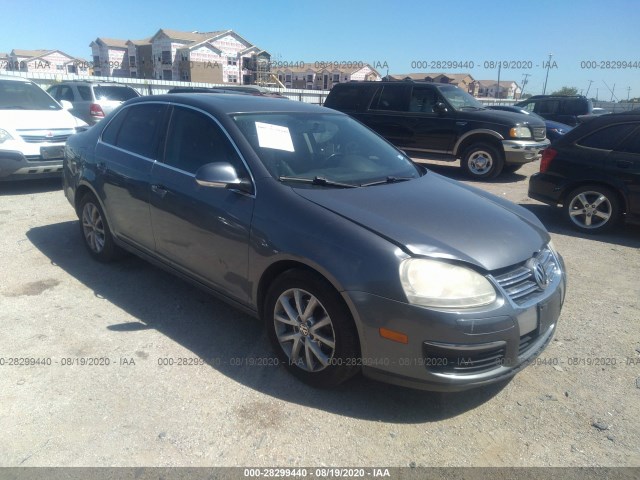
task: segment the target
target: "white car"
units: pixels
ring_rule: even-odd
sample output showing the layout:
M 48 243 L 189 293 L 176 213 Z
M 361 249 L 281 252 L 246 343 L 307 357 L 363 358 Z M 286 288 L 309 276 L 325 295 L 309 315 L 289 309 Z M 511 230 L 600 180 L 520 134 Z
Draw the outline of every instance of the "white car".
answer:
M 71 105 L 62 106 L 36 84 L 25 78 L 0 75 L 0 181 L 28 178 L 41 178 L 61 175 L 65 142 L 69 136 L 87 128 L 87 124 L 73 116 L 67 110 Z

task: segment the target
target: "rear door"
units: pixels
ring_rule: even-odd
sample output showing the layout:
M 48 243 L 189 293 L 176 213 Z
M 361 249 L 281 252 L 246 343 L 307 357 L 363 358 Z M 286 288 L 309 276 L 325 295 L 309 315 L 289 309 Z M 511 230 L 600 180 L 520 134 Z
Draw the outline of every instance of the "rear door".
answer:
M 247 283 L 249 234 L 254 205 L 254 196 L 228 189 L 199 186 L 195 179 L 195 172 L 203 165 L 215 162 L 231 163 L 241 177 L 251 178 L 237 150 L 218 122 L 206 112 L 186 106 L 173 106 L 171 115 L 163 160 L 154 164 L 151 177 L 151 214 L 157 254 L 170 264 L 206 284 L 230 296 L 246 301 L 249 297 L 250 287 Z
M 96 168 L 96 177 L 101 180 L 95 183 L 98 189 L 102 188 L 101 196 L 114 233 L 140 249 L 152 251 L 154 247 L 154 242 L 149 209 L 149 198 L 151 169 L 159 154 L 159 146 L 162 142 L 165 131 L 165 117 L 168 105 L 160 103 L 145 103 L 130 106 L 120 111 L 109 123 L 103 131 L 95 150 Z
M 388 84 L 379 86 L 367 110 L 363 113 L 354 116 L 399 148 L 403 148 L 414 136 L 412 128 L 413 121 L 409 120 L 407 115 L 412 84 L 400 82 L 396 84 Z
M 609 174 L 617 177 L 623 182 L 628 194 L 629 208 L 629 213 L 636 216 L 640 215 L 640 122 L 635 122 L 636 129 L 631 132 L 614 150 L 607 158 L 605 164 L 605 168 Z

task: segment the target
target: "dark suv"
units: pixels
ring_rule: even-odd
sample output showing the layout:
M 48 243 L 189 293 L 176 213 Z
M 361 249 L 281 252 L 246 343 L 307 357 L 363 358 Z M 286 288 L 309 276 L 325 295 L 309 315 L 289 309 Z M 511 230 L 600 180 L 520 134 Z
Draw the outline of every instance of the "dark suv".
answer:
M 553 205 L 562 204 L 565 215 L 570 224 L 581 231 L 594 232 L 609 230 L 624 216 L 629 222 L 640 223 L 640 111 L 603 115 L 581 124 L 558 140 L 544 152 L 539 172 L 530 178 L 529 197 Z
M 492 178 L 500 174 L 502 170 L 515 171 L 522 165 L 539 159 L 542 151 L 549 143 L 544 122 L 527 115 L 487 109 L 473 97 L 455 86 L 423 82 L 354 82 L 335 85 L 326 99 L 324 106 L 349 114 L 374 130 L 398 147 L 415 157 L 454 161 L 460 157 L 462 167 L 471 178 Z
M 110 112 L 126 100 L 140 96 L 136 90 L 126 85 L 114 82 L 68 81 L 51 86 L 46 91 L 59 102 L 65 100 L 70 102 L 73 106 L 69 113 L 83 120 L 90 125 L 96 124 Z
M 520 107 L 537 114 L 546 119 L 574 126 L 581 122 L 581 117 L 592 115 L 593 109 L 592 101 L 584 96 L 536 95 L 515 104 L 515 106 Z

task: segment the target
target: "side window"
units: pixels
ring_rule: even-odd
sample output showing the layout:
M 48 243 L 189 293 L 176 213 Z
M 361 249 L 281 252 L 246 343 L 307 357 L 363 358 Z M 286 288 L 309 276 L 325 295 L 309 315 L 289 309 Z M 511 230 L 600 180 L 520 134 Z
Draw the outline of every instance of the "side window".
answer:
M 371 110 L 407 111 L 407 107 L 405 99 L 405 94 L 406 90 L 405 85 L 385 85 L 380 88 L 376 94 L 371 104 Z
M 635 124 L 628 123 L 626 124 L 618 124 L 609 126 L 596 131 L 579 140 L 577 144 L 584 147 L 606 150 L 612 150 L 633 130 L 638 126 Z
M 521 107 L 529 112 L 534 112 L 535 103 L 534 102 L 530 102 L 528 103 L 521 106 Z
M 59 88 L 58 86 L 54 86 L 50 88 L 47 91 L 52 97 L 58 101 L 59 100 L 58 91 L 59 93 Z
M 637 130 L 627 138 L 616 150 L 622 152 L 635 154 L 640 155 L 640 130 L 635 129 Z M 636 124 L 634 125 L 637 127 L 640 125 Z
M 559 113 L 560 104 L 560 100 L 544 100 L 539 102 L 538 106 L 535 112 L 543 115 L 548 114 L 555 114 Z
M 409 105 L 409 112 L 434 113 L 433 106 L 437 101 L 438 97 L 435 89 L 422 87 L 413 87 L 412 93 Z
M 126 109 L 126 115 L 119 130 L 115 144 L 118 147 L 133 153 L 149 158 L 155 158 L 156 146 L 156 138 L 158 127 L 161 124 L 166 107 L 162 104 L 157 104 L 151 103 L 132 106 Z
M 101 140 L 105 143 L 112 145 L 115 145 L 119 131 L 129 109 L 123 109 L 112 119 L 104 129 L 102 133 Z
M 77 86 L 77 89 L 79 94 L 83 101 L 90 101 L 92 100 L 90 87 L 86 86 Z
M 203 165 L 214 162 L 224 162 L 231 163 L 236 169 L 240 177 L 245 176 L 245 169 L 240 158 L 221 128 L 208 116 L 202 113 L 188 108 L 174 107 L 170 123 L 165 152 L 164 163 L 193 174 Z
M 70 102 L 74 102 L 74 97 L 72 89 L 69 86 L 63 85 L 59 87 L 59 100 L 66 100 Z

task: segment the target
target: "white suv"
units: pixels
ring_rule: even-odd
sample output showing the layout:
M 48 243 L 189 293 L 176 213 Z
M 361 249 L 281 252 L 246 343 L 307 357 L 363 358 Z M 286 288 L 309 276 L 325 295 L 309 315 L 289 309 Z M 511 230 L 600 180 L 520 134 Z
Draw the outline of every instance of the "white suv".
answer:
M 27 178 L 57 176 L 61 176 L 65 142 L 70 135 L 87 128 L 87 124 L 71 115 L 67 110 L 71 105 L 62 106 L 36 84 L 25 78 L 0 75 L 0 181 Z

